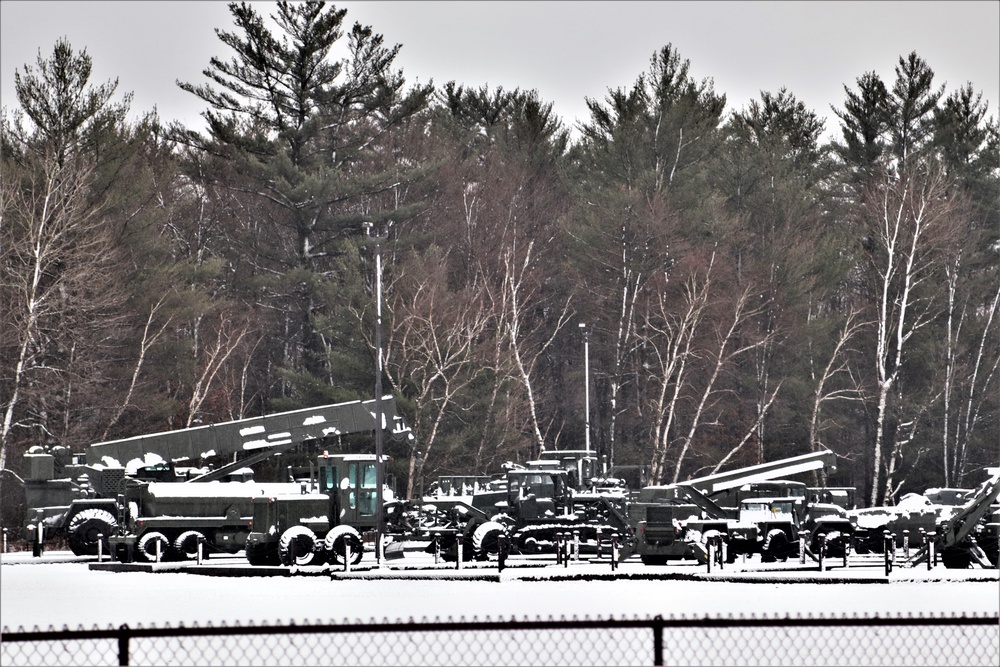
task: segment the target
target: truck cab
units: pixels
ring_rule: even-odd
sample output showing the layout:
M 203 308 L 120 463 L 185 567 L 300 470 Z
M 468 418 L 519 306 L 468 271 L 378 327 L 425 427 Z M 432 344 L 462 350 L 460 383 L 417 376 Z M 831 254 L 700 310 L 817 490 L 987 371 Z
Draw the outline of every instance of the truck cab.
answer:
M 375 529 L 377 504 L 376 456 L 364 454 L 345 454 L 333 455 L 326 452 L 317 457 L 319 493 L 280 494 L 253 498 L 252 528 L 246 540 L 246 556 L 253 565 L 280 564 L 316 565 L 326 560 L 337 562 L 347 550 L 354 561 L 360 560 L 363 550 L 362 533 Z
M 797 553 L 798 535 L 804 510 L 804 498 L 792 497 L 781 498 L 752 498 L 741 501 L 737 521 L 729 525 L 729 555 L 760 553 L 763 562 L 772 562 L 776 560 L 784 560 Z

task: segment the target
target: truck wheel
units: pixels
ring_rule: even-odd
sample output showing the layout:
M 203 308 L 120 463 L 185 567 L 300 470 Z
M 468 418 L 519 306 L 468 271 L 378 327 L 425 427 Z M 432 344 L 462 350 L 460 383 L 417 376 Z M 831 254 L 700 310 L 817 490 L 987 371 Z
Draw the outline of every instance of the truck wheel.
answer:
M 478 560 L 485 560 L 491 555 L 497 555 L 499 552 L 499 539 L 501 535 L 506 534 L 506 529 L 500 524 L 492 521 L 488 521 L 479 525 L 474 531 L 472 537 L 472 548 L 474 556 Z
M 178 557 L 182 559 L 193 560 L 197 557 L 199 540 L 204 540 L 204 536 L 200 531 L 192 530 L 183 533 L 176 538 L 173 544 L 174 550 Z
M 360 534 L 352 526 L 341 525 L 335 527 L 328 532 L 324 541 L 324 550 L 330 563 L 337 565 L 343 564 L 345 542 L 352 557 L 351 564 L 357 564 L 361 560 L 364 550 L 363 544 Z
M 491 517 L 490 521 L 499 524 L 509 533 L 516 527 L 516 521 L 506 513 L 499 513 Z
M 972 557 L 968 549 L 956 546 L 947 547 L 941 551 L 941 561 L 947 569 L 968 569 L 972 561 Z
M 289 528 L 283 533 L 279 541 L 278 548 L 279 559 L 282 565 L 295 565 L 302 566 L 311 564 L 315 559 L 315 550 L 317 539 L 315 533 L 310 529 L 302 525 Z
M 98 535 L 103 534 L 102 544 L 104 553 L 110 553 L 108 538 L 117 532 L 118 526 L 117 520 L 109 511 L 96 508 L 83 510 L 75 515 L 70 522 L 68 532 L 68 543 L 72 552 L 77 556 L 88 555 L 98 555 Z
M 161 561 L 166 559 L 169 546 L 169 542 L 165 535 L 156 531 L 150 531 L 143 534 L 139 539 L 137 545 L 137 555 L 142 559 L 151 562 L 156 560 L 156 546 L 158 542 L 160 546 Z
M 826 557 L 840 558 L 844 556 L 847 544 L 850 539 L 850 535 L 837 530 L 832 530 L 825 533 Z M 817 554 L 819 553 L 819 535 L 813 540 L 812 551 Z
M 640 558 L 641 562 L 645 565 L 658 566 L 663 566 L 668 565 L 668 558 L 664 556 L 641 555 Z
M 786 534 L 780 529 L 773 529 L 767 535 L 763 544 L 761 552 L 762 556 L 762 562 L 773 562 L 779 558 L 783 561 L 787 559 L 788 555 L 788 539 Z
M 272 545 L 270 548 L 266 545 L 247 542 L 245 546 L 245 552 L 248 562 L 253 566 L 269 566 L 278 565 L 280 561 L 278 557 L 277 551 Z

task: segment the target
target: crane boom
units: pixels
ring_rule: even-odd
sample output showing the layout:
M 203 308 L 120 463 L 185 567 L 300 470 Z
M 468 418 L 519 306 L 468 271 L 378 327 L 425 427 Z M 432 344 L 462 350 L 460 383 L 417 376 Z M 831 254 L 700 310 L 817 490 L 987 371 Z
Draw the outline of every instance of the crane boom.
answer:
M 210 456 L 230 456 L 237 453 L 260 452 L 274 453 L 308 440 L 376 430 L 376 400 L 366 400 L 312 407 L 215 424 L 149 434 L 93 444 L 86 449 L 86 460 L 89 465 L 103 463 L 107 457 L 127 467 L 130 461 L 143 461 L 147 454 L 154 454 L 174 462 L 200 459 Z M 392 395 L 382 398 L 382 428 L 391 428 L 394 434 L 408 434 L 409 430 L 397 415 Z

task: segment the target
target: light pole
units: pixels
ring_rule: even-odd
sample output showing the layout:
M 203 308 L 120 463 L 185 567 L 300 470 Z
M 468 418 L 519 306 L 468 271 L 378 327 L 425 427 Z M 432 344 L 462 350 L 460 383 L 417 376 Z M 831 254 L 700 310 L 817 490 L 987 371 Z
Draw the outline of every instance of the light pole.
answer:
M 589 380 L 589 331 L 586 326 L 586 323 L 582 322 L 578 325 L 584 336 L 585 366 L 585 409 L 586 413 L 585 422 L 585 448 L 588 455 L 590 451 L 590 435 Z
M 367 221 L 364 226 L 369 237 L 375 237 L 376 283 L 376 317 L 375 340 L 376 355 L 375 398 L 376 423 L 375 428 L 376 478 L 376 539 L 375 548 L 376 564 L 381 567 L 382 561 L 382 540 L 384 529 L 383 486 L 384 479 L 383 460 L 383 442 L 384 416 L 382 406 L 382 377 L 383 367 L 381 335 L 382 321 L 382 271 L 381 242 L 385 237 L 372 233 L 373 224 Z

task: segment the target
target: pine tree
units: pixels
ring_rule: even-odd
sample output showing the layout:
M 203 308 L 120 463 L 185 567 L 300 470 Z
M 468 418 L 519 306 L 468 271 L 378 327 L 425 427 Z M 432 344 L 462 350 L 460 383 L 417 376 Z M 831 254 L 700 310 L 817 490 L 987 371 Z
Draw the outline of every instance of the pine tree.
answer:
M 204 114 L 210 128 L 207 139 L 189 131 L 179 132 L 178 138 L 230 164 L 199 175 L 212 183 L 216 174 L 225 174 L 219 185 L 239 194 L 253 220 L 243 220 L 238 234 L 263 232 L 262 265 L 253 269 L 260 283 L 260 295 L 283 315 L 282 337 L 295 343 L 281 349 L 278 365 L 284 368 L 300 396 L 331 393 L 330 385 L 353 394 L 368 395 L 370 373 L 351 375 L 344 368 L 364 368 L 362 361 L 338 367 L 334 360 L 344 357 L 372 358 L 356 328 L 336 311 L 358 292 L 362 276 L 352 274 L 351 247 L 363 234 L 363 221 L 401 220 L 412 214 L 401 194 L 421 170 L 406 166 L 391 142 L 392 133 L 424 107 L 432 89 L 427 85 L 406 90 L 403 76 L 392 68 L 400 47 L 386 47 L 382 36 L 359 24 L 345 30 L 346 9 L 327 8 L 324 2 L 277 3 L 274 19 L 278 32 L 249 4 L 229 4 L 237 28 L 235 32 L 216 31 L 221 41 L 236 53 L 229 62 L 213 57 L 204 73 L 212 83 L 199 86 L 179 82 L 180 87 L 201 97 L 211 106 Z

